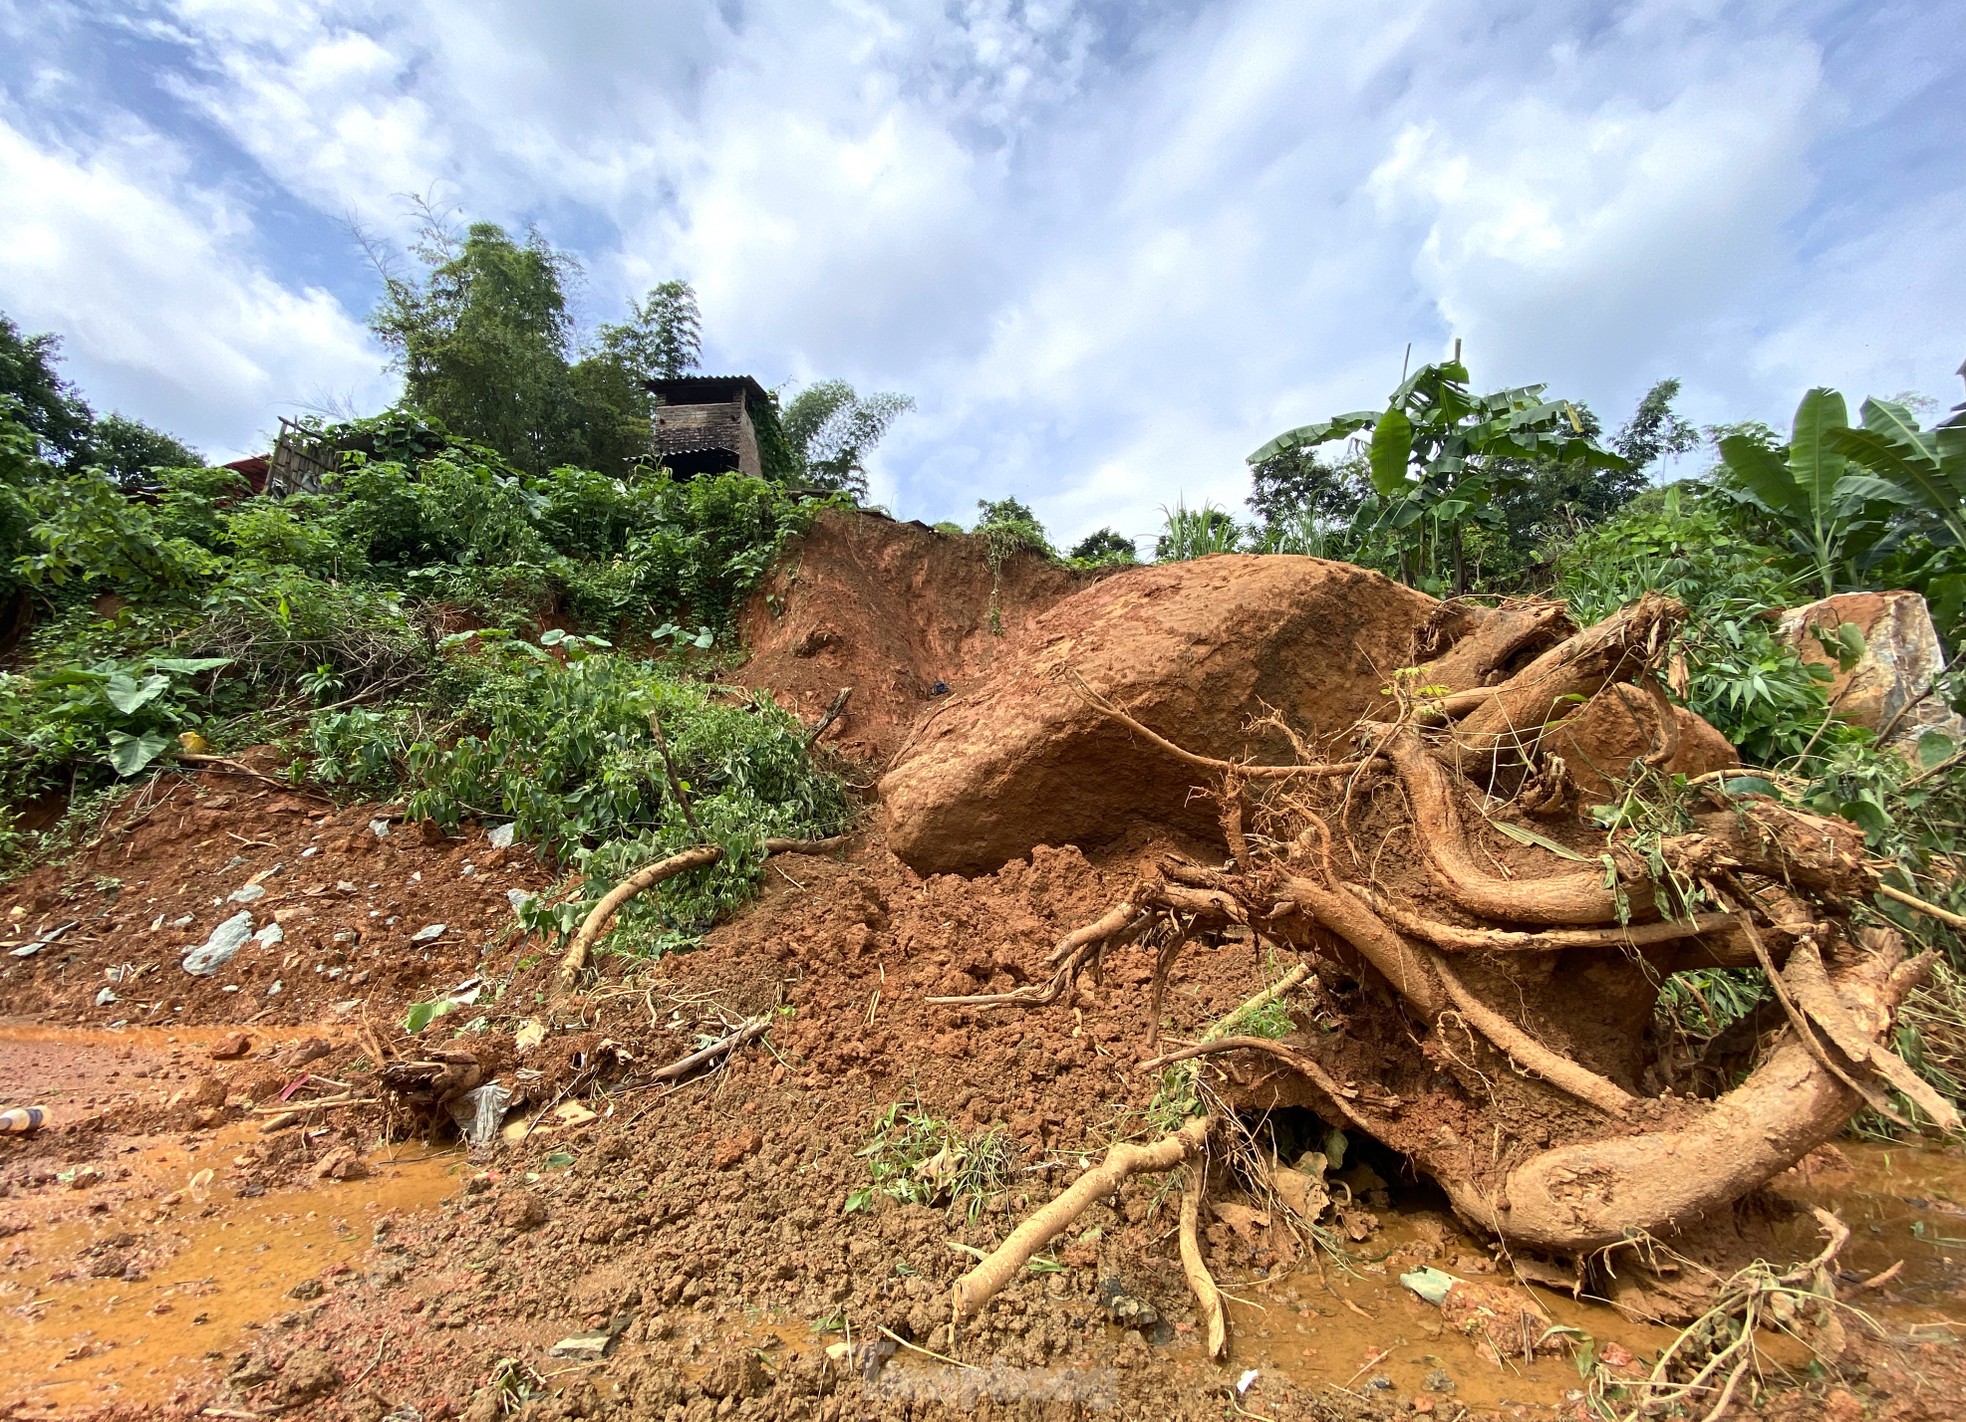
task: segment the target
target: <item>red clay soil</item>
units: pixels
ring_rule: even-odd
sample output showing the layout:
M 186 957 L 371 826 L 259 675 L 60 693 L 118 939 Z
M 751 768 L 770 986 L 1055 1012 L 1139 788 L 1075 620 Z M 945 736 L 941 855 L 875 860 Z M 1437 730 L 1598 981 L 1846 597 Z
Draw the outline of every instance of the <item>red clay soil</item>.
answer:
M 868 513 L 821 511 L 808 535 L 789 548 L 748 601 L 739 625 L 751 658 L 736 676 L 748 684 L 770 690 L 781 704 L 812 721 L 845 686 L 854 688 L 847 712 L 826 743 L 851 759 L 884 763 L 923 710 L 935 700 L 937 683 L 959 692 L 1022 640 L 1038 615 L 1097 576 L 1070 571 L 1027 551 L 1010 556 L 997 576 L 989 567 L 985 539 L 972 535 L 953 535 Z

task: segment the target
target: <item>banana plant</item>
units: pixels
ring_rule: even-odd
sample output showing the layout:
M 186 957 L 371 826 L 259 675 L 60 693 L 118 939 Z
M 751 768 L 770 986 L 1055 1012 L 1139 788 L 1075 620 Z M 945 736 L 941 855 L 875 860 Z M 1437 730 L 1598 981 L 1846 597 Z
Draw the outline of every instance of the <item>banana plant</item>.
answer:
M 1931 430 L 1921 430 L 1915 417 L 1900 403 L 1870 398 L 1862 406 L 1863 427 L 1831 430 L 1825 441 L 1835 453 L 1864 469 L 1883 486 L 1875 491 L 1877 496 L 1918 512 L 1937 525 L 1934 541 L 1966 546 L 1966 425 L 1944 425 Z
M 1807 392 L 1797 407 L 1787 448 L 1775 450 L 1744 434 L 1730 435 L 1720 441 L 1722 487 L 1732 496 L 1766 514 L 1809 568 L 1825 597 L 1836 592 L 1839 572 L 1875 554 L 1890 531 L 1888 520 L 1879 515 L 1883 506 L 1907 504 L 1911 496 L 1891 480 L 1851 468 L 1851 437 L 1870 434 L 1870 457 L 1880 458 L 1892 448 L 1880 433 L 1849 428 L 1845 398 L 1835 390 L 1820 386 Z
M 1468 369 L 1457 359 L 1415 370 L 1390 396 L 1385 411 L 1355 411 L 1285 432 L 1248 457 L 1252 465 L 1289 449 L 1311 447 L 1371 432 L 1366 451 L 1375 496 L 1359 511 L 1367 532 L 1394 538 L 1402 581 L 1445 586 L 1439 565 L 1443 554 L 1451 561 L 1453 591 L 1465 591 L 1462 530 L 1465 521 L 1492 521 L 1494 497 L 1508 485 L 1526 480 L 1529 464 L 1548 461 L 1576 462 L 1590 469 L 1625 469 L 1629 462 L 1598 444 L 1571 402 L 1545 399 L 1546 385 L 1517 386 L 1481 395 L 1470 394 Z

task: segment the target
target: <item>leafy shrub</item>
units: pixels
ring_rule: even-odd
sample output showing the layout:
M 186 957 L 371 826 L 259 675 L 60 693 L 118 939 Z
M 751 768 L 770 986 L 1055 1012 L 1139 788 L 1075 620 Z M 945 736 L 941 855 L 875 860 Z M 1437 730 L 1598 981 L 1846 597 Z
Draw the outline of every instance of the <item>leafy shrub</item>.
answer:
M 733 706 L 660 664 L 622 656 L 589 639 L 548 632 L 536 644 L 492 632 L 454 637 L 449 662 L 430 690 L 430 706 L 453 708 L 447 717 L 349 711 L 315 720 L 300 748 L 315 782 L 373 794 L 406 789 L 406 813 L 452 829 L 467 818 L 510 820 L 518 836 L 588 875 L 589 891 L 566 908 L 569 922 L 614 882 L 641 866 L 709 838 L 727 849 L 723 863 L 670 884 L 625 914 L 623 924 L 687 938 L 748 896 L 762 864 L 762 842 L 770 836 L 823 837 L 845 827 L 850 812 L 842 782 L 819 768 L 806 750 L 803 725 L 767 699 Z M 658 717 L 690 812 L 675 797 L 650 723 Z

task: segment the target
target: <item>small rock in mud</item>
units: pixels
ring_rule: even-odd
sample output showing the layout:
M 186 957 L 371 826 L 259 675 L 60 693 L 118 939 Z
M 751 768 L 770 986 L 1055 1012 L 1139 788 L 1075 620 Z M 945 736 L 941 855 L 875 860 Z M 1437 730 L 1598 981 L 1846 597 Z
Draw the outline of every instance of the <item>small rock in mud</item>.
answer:
M 77 1190 L 88 1189 L 102 1182 L 105 1178 L 104 1173 L 93 1165 L 84 1165 L 67 1174 L 65 1178 L 69 1188 Z
M 495 1203 L 495 1216 L 498 1224 L 503 1228 L 521 1231 L 533 1229 L 546 1222 L 547 1212 L 544 1201 L 537 1195 L 529 1191 L 514 1189 L 500 1193 Z
M 770 1388 L 770 1379 L 756 1351 L 746 1350 L 727 1354 L 713 1364 L 702 1380 L 701 1385 L 706 1396 L 719 1399 L 730 1398 L 746 1399 L 760 1396 Z
M 1426 1374 L 1424 1385 L 1428 1392 L 1444 1394 L 1453 1392 L 1456 1386 L 1454 1381 L 1444 1368 L 1435 1367 Z
M 282 1404 L 292 1405 L 313 1400 L 331 1393 L 341 1385 L 341 1375 L 332 1357 L 326 1352 L 316 1349 L 301 1349 L 293 1354 L 281 1368 L 277 1392 Z
M 365 1178 L 370 1174 L 369 1168 L 351 1147 L 342 1146 L 332 1150 L 322 1157 L 314 1170 L 315 1178 L 347 1181 Z
M 226 1385 L 232 1390 L 245 1392 L 274 1380 L 277 1374 L 264 1357 L 256 1353 L 244 1353 L 237 1358 L 225 1378 Z
M 1122 1280 L 1117 1276 L 1108 1276 L 1099 1281 L 1098 1292 L 1106 1311 L 1113 1322 L 1123 1327 L 1147 1331 L 1160 1321 L 1160 1316 L 1151 1304 L 1127 1291 Z
M 325 1292 L 325 1285 L 317 1278 L 309 1278 L 301 1281 L 288 1291 L 287 1297 L 301 1301 L 308 1301 L 321 1297 Z
M 243 1031 L 234 1031 L 220 1037 L 210 1044 L 207 1055 L 213 1060 L 222 1061 L 234 1060 L 245 1056 L 251 1051 L 251 1037 Z
M 742 1132 L 736 1136 L 718 1142 L 714 1150 L 712 1165 L 715 1170 L 727 1169 L 758 1149 L 762 1144 L 762 1134 L 754 1129 Z
M 278 1064 L 284 1069 L 297 1069 L 331 1054 L 333 1049 L 329 1043 L 319 1038 L 307 1038 L 293 1044 L 278 1058 Z

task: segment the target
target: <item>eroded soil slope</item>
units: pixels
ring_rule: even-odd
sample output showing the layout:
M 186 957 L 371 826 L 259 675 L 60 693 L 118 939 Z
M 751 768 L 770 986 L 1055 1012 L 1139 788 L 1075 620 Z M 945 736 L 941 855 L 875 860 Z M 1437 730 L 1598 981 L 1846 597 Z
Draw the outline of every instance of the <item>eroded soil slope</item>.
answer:
M 749 600 L 740 624 L 749 659 L 737 679 L 770 690 L 781 704 L 813 721 L 842 687 L 854 688 L 847 712 L 827 743 L 853 760 L 885 762 L 920 714 L 938 697 L 937 684 L 958 692 L 1023 639 L 1036 616 L 1092 580 L 1024 551 L 1014 554 L 996 571 L 990 567 L 984 538 L 949 534 L 871 514 L 825 510 L 809 533 L 791 546 Z

